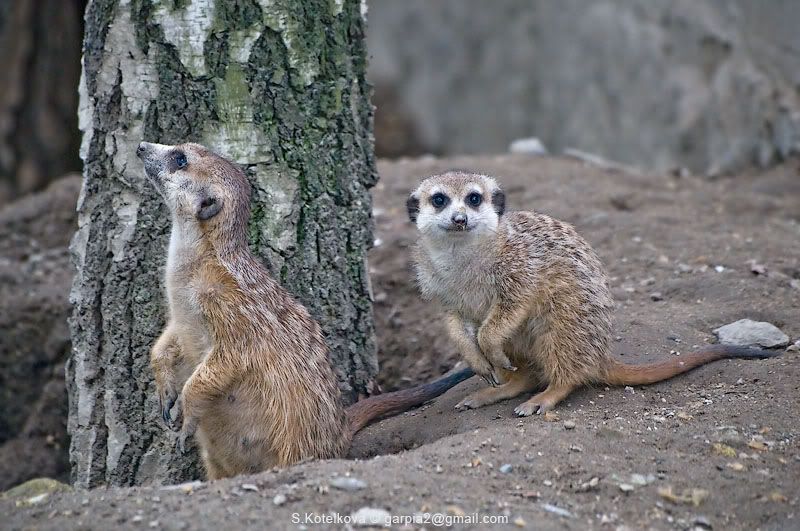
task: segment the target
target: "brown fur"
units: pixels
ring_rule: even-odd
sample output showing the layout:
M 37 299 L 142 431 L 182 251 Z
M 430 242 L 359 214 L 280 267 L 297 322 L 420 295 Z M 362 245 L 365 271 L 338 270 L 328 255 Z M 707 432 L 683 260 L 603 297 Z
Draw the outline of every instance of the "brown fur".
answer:
M 151 361 L 165 422 L 172 424 L 171 409 L 176 402 L 182 421 L 178 443 L 183 451 L 187 438 L 195 434 L 209 480 L 289 465 L 305 459 L 345 456 L 353 434 L 377 416 L 398 412 L 431 399 L 473 373 L 469 369 L 424 386 L 371 398 L 345 411 L 319 325 L 299 303 L 273 279 L 248 249 L 246 234 L 251 189 L 241 169 L 196 143 L 171 146 L 141 143 L 138 153 L 144 162 L 146 173 L 171 209 L 173 225 L 166 271 L 166 287 L 169 304 L 168 324 L 151 351 Z
M 626 365 L 614 359 L 610 351 L 612 300 L 603 266 L 592 248 L 570 225 L 542 214 L 527 212 L 504 213 L 504 197 L 495 180 L 487 176 L 453 172 L 425 179 L 407 202 L 410 217 L 422 233 L 415 255 L 417 278 L 424 297 L 438 300 L 448 311 L 448 323 L 451 336 L 472 368 L 494 386 L 474 393 L 456 406 L 460 409 L 474 408 L 527 393 L 545 385 L 545 389 L 514 409 L 520 417 L 549 410 L 579 386 L 595 383 L 634 385 L 657 382 L 711 361 L 728 357 L 768 357 L 762 350 L 715 346 L 660 363 L 641 366 Z M 437 209 L 433 199 L 438 193 L 447 196 L 447 205 Z M 468 217 L 467 226 L 457 228 L 452 221 L 456 215 Z M 478 207 L 468 203 L 469 194 L 479 193 L 483 199 Z

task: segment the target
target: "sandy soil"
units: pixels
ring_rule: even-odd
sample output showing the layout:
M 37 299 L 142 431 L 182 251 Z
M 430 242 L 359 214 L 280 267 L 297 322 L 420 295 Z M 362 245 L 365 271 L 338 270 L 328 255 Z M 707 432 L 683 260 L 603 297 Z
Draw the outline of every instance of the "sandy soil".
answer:
M 573 394 L 556 409 L 557 417 L 516 419 L 512 411 L 521 398 L 467 412 L 455 412 L 454 403 L 483 384 L 473 377 L 424 408 L 370 426 L 355 439 L 351 459 L 305 463 L 286 470 L 168 490 L 159 486 L 56 493 L 33 505 L 18 499 L 0 499 L 1 529 L 74 529 L 195 529 L 292 528 L 297 520 L 309 528 L 344 528 L 344 523 L 305 524 L 305 514 L 347 516 L 365 506 L 407 516 L 429 512 L 457 517 L 509 516 L 506 526 L 545 529 L 800 529 L 800 353 L 787 351 L 782 357 L 763 361 L 721 361 L 667 382 L 641 388 L 587 388 Z M 535 209 L 574 223 L 598 251 L 607 266 L 617 303 L 615 351 L 629 361 L 640 362 L 676 354 L 713 340 L 712 329 L 744 317 L 772 322 L 796 341 L 800 335 L 800 178 L 797 161 L 764 173 L 708 181 L 694 177 L 648 176 L 600 170 L 573 160 L 503 156 L 400 161 L 380 164 L 381 182 L 374 193 L 378 244 L 370 256 L 384 390 L 427 380 L 450 367 L 458 358 L 444 335 L 437 308 L 420 302 L 411 279 L 408 249 L 415 233 L 405 218 L 404 199 L 420 177 L 453 167 L 498 175 L 506 188 L 510 209 Z M 337 489 L 335 477 L 348 475 L 365 482 Z M 766 274 L 753 274 L 753 263 L 766 267 Z M 481 523 L 455 527 L 485 528 Z

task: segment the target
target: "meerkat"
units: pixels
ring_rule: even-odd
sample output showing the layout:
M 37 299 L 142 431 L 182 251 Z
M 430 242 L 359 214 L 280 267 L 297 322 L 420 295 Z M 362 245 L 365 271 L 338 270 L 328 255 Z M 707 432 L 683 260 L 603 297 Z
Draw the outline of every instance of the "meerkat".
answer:
M 305 308 L 274 280 L 248 247 L 247 228 L 250 206 L 250 185 L 241 168 L 198 144 L 170 146 L 143 142 L 136 149 L 146 175 L 169 207 L 172 221 L 165 275 L 169 322 L 151 350 L 150 359 L 164 422 L 172 429 L 181 429 L 176 444 L 184 452 L 188 437 L 196 436 L 208 480 L 290 465 L 309 458 L 345 457 L 354 434 L 374 419 L 399 412 L 431 400 L 474 373 L 469 369 L 459 370 L 426 385 L 371 397 L 344 408 L 321 329 Z M 174 422 L 170 411 L 177 401 L 177 410 Z
M 661 381 L 711 361 L 727 358 L 766 358 L 776 354 L 757 349 L 710 345 L 695 352 L 648 365 L 627 365 L 613 358 L 610 349 L 612 301 L 604 269 L 596 253 L 571 225 L 542 214 L 531 212 L 505 213 L 505 195 L 494 178 L 485 175 L 451 172 L 426 178 L 407 200 L 408 215 L 420 233 L 414 256 L 418 284 L 424 298 L 437 300 L 446 310 L 449 333 L 467 363 L 491 385 L 457 403 L 457 410 L 476 408 L 545 388 L 514 409 L 519 417 L 548 411 L 578 387 L 589 384 L 640 385 Z

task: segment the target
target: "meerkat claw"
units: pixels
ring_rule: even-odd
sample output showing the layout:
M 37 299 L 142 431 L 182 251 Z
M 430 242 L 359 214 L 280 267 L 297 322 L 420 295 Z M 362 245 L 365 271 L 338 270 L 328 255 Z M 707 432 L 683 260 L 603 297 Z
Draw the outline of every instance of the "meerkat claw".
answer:
M 505 370 L 512 372 L 516 372 L 518 369 L 518 368 L 510 363 L 506 364 L 502 367 Z

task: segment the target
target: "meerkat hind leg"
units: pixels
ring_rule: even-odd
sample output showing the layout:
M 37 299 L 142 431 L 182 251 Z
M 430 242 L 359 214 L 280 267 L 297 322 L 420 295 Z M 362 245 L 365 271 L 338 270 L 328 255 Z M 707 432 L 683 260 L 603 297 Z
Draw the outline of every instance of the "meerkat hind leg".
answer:
M 551 383 L 544 391 L 535 395 L 527 401 L 516 407 L 514 411 L 519 416 L 529 416 L 535 413 L 542 414 L 550 410 L 567 396 L 574 390 L 575 386 L 570 384 L 555 385 Z
M 469 395 L 458 403 L 455 408 L 462 411 L 469 409 L 474 409 L 508 399 L 513 398 L 521 394 L 532 391 L 537 388 L 537 381 L 524 371 L 514 372 L 506 371 L 507 381 L 498 387 L 492 387 L 484 388 Z

